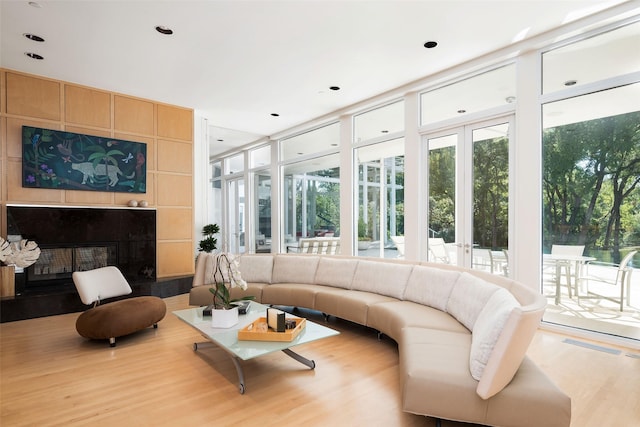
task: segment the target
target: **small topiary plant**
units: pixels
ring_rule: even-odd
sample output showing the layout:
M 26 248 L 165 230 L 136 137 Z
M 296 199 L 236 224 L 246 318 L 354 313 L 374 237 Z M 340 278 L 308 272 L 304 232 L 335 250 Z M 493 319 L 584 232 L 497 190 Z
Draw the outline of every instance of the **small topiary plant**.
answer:
M 216 249 L 217 239 L 212 235 L 219 233 L 221 228 L 216 224 L 208 224 L 203 227 L 202 234 L 206 237 L 199 242 L 199 251 L 205 252 L 209 253 Z

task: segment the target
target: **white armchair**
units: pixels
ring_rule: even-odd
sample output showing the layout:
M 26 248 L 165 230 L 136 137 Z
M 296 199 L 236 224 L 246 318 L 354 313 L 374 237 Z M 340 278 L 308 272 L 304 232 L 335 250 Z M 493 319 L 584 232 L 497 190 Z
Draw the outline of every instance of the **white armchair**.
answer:
M 630 305 L 631 276 L 634 269 L 629 264 L 633 257 L 638 251 L 634 249 L 624 257 L 619 264 L 601 262 L 593 261 L 586 264 L 584 274 L 580 279 L 580 283 L 585 287 L 587 295 L 584 296 L 578 295 L 578 301 L 581 298 L 603 298 L 620 304 L 620 311 L 623 311 L 624 307 L 625 293 L 626 297 L 627 305 Z M 612 287 L 619 288 L 619 298 L 611 293 L 607 295 L 605 292 Z M 589 290 L 589 284 L 599 285 L 598 292 Z

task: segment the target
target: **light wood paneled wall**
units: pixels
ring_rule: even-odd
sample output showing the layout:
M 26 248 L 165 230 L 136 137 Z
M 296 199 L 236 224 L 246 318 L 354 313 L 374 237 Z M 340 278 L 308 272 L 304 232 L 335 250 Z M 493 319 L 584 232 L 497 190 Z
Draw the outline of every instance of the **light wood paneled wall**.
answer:
M 157 276 L 160 278 L 194 274 L 193 156 L 193 110 L 93 88 L 4 69 L 0 69 L 0 201 L 0 235 L 6 236 L 6 204 L 25 204 L 65 206 L 125 207 L 130 199 L 145 200 L 157 211 Z M 134 195 L 123 193 L 23 188 L 21 182 L 22 152 L 21 130 L 23 125 L 129 140 L 147 144 L 147 193 Z

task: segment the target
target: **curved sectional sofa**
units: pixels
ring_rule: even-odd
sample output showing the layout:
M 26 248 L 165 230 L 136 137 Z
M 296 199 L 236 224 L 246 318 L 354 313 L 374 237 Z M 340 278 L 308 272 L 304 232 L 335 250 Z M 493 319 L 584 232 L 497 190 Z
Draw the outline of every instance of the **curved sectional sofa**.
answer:
M 327 255 L 280 254 L 248 255 L 240 256 L 240 272 L 249 285 L 247 290 L 232 289 L 232 296 L 253 295 L 263 304 L 308 308 L 370 327 L 394 339 L 398 345 L 402 405 L 404 411 L 438 418 L 496 426 L 539 427 L 566 427 L 570 425 L 571 401 L 525 354 L 537 329 L 546 305 L 545 299 L 532 289 L 507 278 L 441 264 Z M 206 285 L 216 262 L 216 255 L 200 254 L 189 299 L 191 305 L 211 304 L 211 295 Z

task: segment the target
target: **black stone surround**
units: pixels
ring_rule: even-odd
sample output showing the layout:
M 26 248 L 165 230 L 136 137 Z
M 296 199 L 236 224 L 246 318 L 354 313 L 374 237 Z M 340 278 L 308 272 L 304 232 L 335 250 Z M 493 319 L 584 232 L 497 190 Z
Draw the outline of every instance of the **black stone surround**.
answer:
M 71 277 L 72 271 L 87 270 L 105 265 L 117 265 L 131 285 L 134 295 L 151 295 L 166 297 L 189 292 L 193 276 L 156 281 L 156 211 L 152 209 L 142 209 L 7 205 L 7 235 L 35 241 L 43 251 L 37 263 L 16 274 L 15 297 L 3 297 L 0 312 L 0 321 L 4 322 L 81 311 L 87 308 L 80 300 Z

